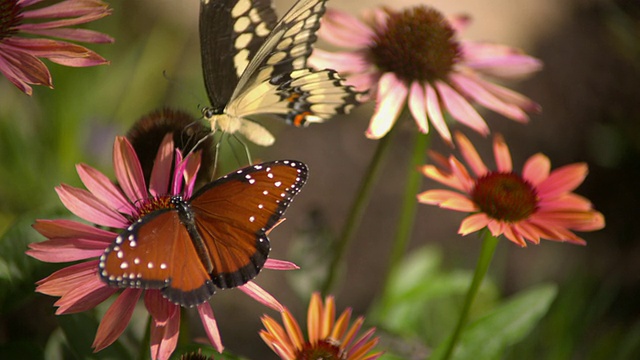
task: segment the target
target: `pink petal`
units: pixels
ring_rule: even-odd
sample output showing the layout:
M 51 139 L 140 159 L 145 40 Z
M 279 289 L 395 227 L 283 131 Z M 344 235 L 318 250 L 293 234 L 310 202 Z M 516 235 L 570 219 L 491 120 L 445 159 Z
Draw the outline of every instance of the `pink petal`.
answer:
M 120 228 L 126 228 L 129 224 L 127 218 L 97 198 L 92 194 L 85 190 L 76 188 L 63 184 L 55 188 L 58 194 L 60 199 L 67 209 L 77 216 L 83 219 L 101 226 Z
M 494 138 L 493 147 L 495 159 L 498 171 L 503 172 L 512 172 L 512 162 L 510 153 L 508 147 L 503 138 L 500 134 L 496 134 Z
M 52 29 L 57 28 L 68 27 L 86 23 L 94 21 L 102 18 L 110 14 L 104 13 L 100 14 L 96 13 L 97 14 L 89 14 L 73 18 L 58 20 L 48 21 L 33 23 L 22 23 L 16 27 L 22 32 L 29 33 L 33 30 Z
M 528 122 L 529 118 L 527 114 L 521 109 L 518 106 L 505 102 L 484 88 L 470 75 L 452 74 L 450 77 L 455 86 L 463 93 L 481 105 L 485 107 L 501 114 L 511 119 L 524 123 Z
M 173 195 L 177 195 L 181 194 L 182 190 L 182 182 L 183 174 L 186 164 L 183 160 L 182 154 L 177 147 L 174 151 L 174 170 L 172 182 L 171 193 Z
M 176 348 L 179 336 L 180 324 L 180 312 L 179 309 L 173 312 L 172 316 L 170 317 L 165 325 L 161 325 L 154 319 L 151 325 L 151 333 L 150 340 L 151 356 L 153 360 L 160 360 L 169 359 Z
M 591 202 L 588 199 L 574 193 L 568 193 L 555 197 L 551 198 L 547 198 L 541 199 L 538 203 L 538 207 L 543 211 L 592 211 L 593 207 Z
M 539 211 L 535 213 L 536 221 L 540 222 L 544 221 L 547 225 L 551 224 L 569 229 L 581 231 L 593 231 L 602 229 L 605 225 L 603 215 L 596 211 Z
M 145 306 L 157 325 L 160 326 L 166 326 L 168 320 L 174 316 L 176 312 L 180 311 L 178 306 L 170 302 L 162 296 L 161 290 L 147 290 L 145 293 L 144 300 Z
M 538 153 L 530 157 L 526 162 L 523 168 L 522 174 L 523 178 L 529 182 L 535 187 L 548 178 L 551 166 L 550 161 L 548 157 L 540 153 Z
M 168 194 L 170 179 L 171 181 L 171 169 L 173 165 L 173 156 L 174 146 L 172 133 L 167 133 L 163 139 L 158 149 L 152 170 L 149 183 L 149 192 L 154 196 L 164 195 Z
M 39 219 L 31 226 L 37 231 L 44 236 L 50 239 L 57 238 L 72 238 L 70 239 L 80 238 L 105 242 L 105 246 L 113 241 L 117 235 L 116 233 L 104 230 L 85 224 L 70 220 L 66 220 L 62 219 L 54 220 Z
M 53 239 L 44 242 L 28 244 L 31 250 L 27 250 L 27 254 L 41 261 L 54 263 L 75 261 L 101 256 L 106 247 L 104 242 L 82 239 Z
M 186 163 L 185 168 L 183 172 L 185 183 L 184 195 L 190 198 L 193 192 L 196 180 L 197 174 L 200 168 L 201 162 L 201 151 L 197 151 L 194 153 L 189 154 L 187 158 L 185 159 Z
M 8 39 L 4 39 L 0 44 L 0 71 L 17 87 L 28 95 L 32 95 L 32 89 L 28 84 L 48 86 L 53 89 L 51 77 L 48 69 L 44 63 L 36 57 L 22 50 L 7 46 Z
M 452 155 L 449 159 L 450 167 L 454 176 L 455 176 L 463 187 L 465 192 L 468 194 L 472 192 L 475 186 L 475 179 L 471 178 L 471 177 L 462 163 L 454 157 Z
M 521 94 L 483 79 L 476 76 L 475 81 L 486 90 L 490 92 L 505 103 L 512 104 L 522 109 L 527 112 L 533 113 L 537 113 L 541 112 L 541 106 L 535 102 Z
M 540 244 L 540 235 L 536 227 L 531 225 L 528 221 L 522 221 L 514 225 L 517 229 L 519 233 L 521 233 L 524 238 L 530 241 L 535 244 Z
M 129 322 L 133 313 L 136 304 L 142 292 L 141 289 L 126 288 L 108 309 L 98 327 L 95 339 L 92 345 L 95 353 L 110 345 L 122 334 Z
M 308 64 L 317 69 L 333 69 L 344 75 L 363 73 L 371 70 L 372 64 L 370 63 L 362 52 L 330 52 L 319 49 L 314 49 L 312 54 L 308 60 Z
M 101 1 L 95 0 L 82 1 L 74 0 L 66 0 L 49 6 L 34 10 L 28 10 L 23 13 L 23 17 L 28 19 L 41 18 L 58 18 L 75 17 L 95 13 L 99 14 L 104 13 L 107 15 L 111 13 L 111 9 L 109 9 L 109 5 Z M 26 6 L 23 2 L 22 7 Z
M 465 218 L 462 222 L 458 230 L 458 233 L 464 236 L 477 231 L 488 226 L 490 220 L 485 213 L 476 213 Z
M 380 75 L 374 72 L 366 72 L 368 73 L 356 74 L 350 74 L 345 77 L 345 84 L 353 86 L 357 91 L 368 91 L 368 93 L 363 94 L 361 100 L 363 102 L 369 101 L 373 93 L 377 92 L 376 86 L 379 80 Z
M 456 15 L 448 16 L 447 19 L 449 23 L 453 29 L 456 33 L 459 33 L 465 30 L 469 26 L 471 22 L 471 18 L 469 15 L 465 14 L 458 14 Z
M 471 105 L 460 94 L 443 82 L 439 81 L 435 83 L 437 90 L 444 104 L 451 116 L 461 123 L 466 125 L 473 129 L 479 133 L 486 136 L 489 132 L 489 128 L 483 119 Z
M 35 35 L 39 35 L 74 41 L 89 43 L 96 43 L 103 44 L 115 42 L 114 38 L 102 33 L 88 29 L 70 28 L 56 28 L 54 29 L 49 29 L 37 30 L 31 29 L 28 33 Z
M 252 281 L 249 282 L 237 288 L 240 290 L 262 304 L 280 312 L 285 308 L 270 294 L 256 284 Z
M 463 195 L 457 192 L 446 190 L 429 190 L 421 193 L 417 196 L 419 202 L 432 205 L 438 205 L 442 208 L 464 212 L 478 211 L 477 206 L 469 199 Z
M 445 141 L 450 144 L 452 143 L 451 135 L 442 113 L 437 93 L 435 89 L 429 84 L 425 83 L 426 95 L 426 102 L 428 115 L 431 122 L 436 130 Z
M 76 167 L 78 174 L 86 188 L 101 201 L 109 205 L 114 209 L 118 210 L 118 212 L 132 215 L 136 213 L 136 209 L 126 198 L 119 188 L 112 183 L 109 178 L 97 170 L 85 164 L 78 164 Z
M 277 270 L 298 270 L 299 268 L 297 265 L 291 262 L 282 260 L 273 259 L 269 258 L 270 259 L 267 259 L 264 265 L 265 270 L 266 269 Z
M 432 165 L 426 165 L 421 168 L 422 172 L 425 176 L 442 184 L 460 191 L 466 191 L 465 186 L 461 183 L 459 179 L 451 173 L 448 173 Z
M 9 44 L 25 51 L 34 56 L 47 58 L 51 61 L 62 65 L 76 67 L 83 67 L 108 64 L 109 62 L 96 53 L 82 46 L 62 41 L 47 39 L 19 38 L 15 37 L 5 41 L 5 45 Z
M 318 32 L 318 36 L 330 43 L 339 46 L 351 48 L 363 48 L 370 45 L 374 36 L 373 30 L 359 20 L 355 17 L 345 12 L 329 8 L 324 15 L 322 21 L 321 26 Z
M 38 285 L 35 291 L 52 296 L 61 296 L 73 289 L 78 287 L 85 283 L 96 279 L 98 265 L 98 261 L 91 261 L 83 262 L 66 267 L 56 271 L 47 277 L 35 283 Z
M 216 349 L 220 354 L 224 350 L 215 318 L 211 307 L 208 302 L 198 305 L 197 307 L 203 326 L 211 343 Z
M 427 103 L 425 92 L 423 87 L 421 83 L 417 81 L 414 81 L 411 86 L 408 103 L 411 112 L 416 122 L 420 131 L 424 133 L 428 133 L 429 129 L 428 124 L 426 113 L 426 101 Z
M 97 279 L 93 281 L 83 284 L 78 287 L 71 290 L 54 303 L 54 306 L 58 307 L 55 313 L 57 315 L 73 314 L 87 311 L 94 308 L 103 302 L 112 295 L 117 292 L 118 288 L 111 288 Z
M 386 135 L 397 119 L 404 105 L 408 91 L 407 87 L 392 73 L 385 73 L 380 80 L 377 99 L 377 104 L 375 112 L 371 120 L 366 136 L 371 139 L 379 139 Z
M 480 177 L 486 175 L 489 171 L 474 147 L 470 140 L 460 132 L 456 132 L 455 135 L 456 142 L 460 148 L 460 152 L 462 156 L 467 164 L 471 169 L 476 176 L 476 177 Z
M 576 163 L 561 167 L 551 172 L 551 173 L 547 179 L 539 184 L 537 189 L 538 191 L 538 196 L 542 198 L 556 196 L 566 192 L 569 192 L 577 188 L 584 180 L 588 172 L 588 168 L 586 163 Z
M 136 203 L 139 201 L 147 198 L 147 192 L 142 169 L 135 151 L 127 139 L 123 137 L 117 137 L 114 145 L 113 156 L 113 160 L 116 177 L 120 186 L 128 197 L 131 203 Z
M 527 55 L 518 49 L 503 45 L 483 42 L 477 42 L 467 41 L 461 43 L 463 51 L 464 65 L 489 76 L 498 77 L 504 79 L 518 79 L 524 77 L 542 69 L 542 62 L 535 58 Z
M 516 231 L 515 230 L 513 226 L 505 226 L 504 229 L 503 233 L 507 239 L 508 239 L 513 242 L 517 245 L 522 247 L 526 247 L 527 245 L 525 239 Z

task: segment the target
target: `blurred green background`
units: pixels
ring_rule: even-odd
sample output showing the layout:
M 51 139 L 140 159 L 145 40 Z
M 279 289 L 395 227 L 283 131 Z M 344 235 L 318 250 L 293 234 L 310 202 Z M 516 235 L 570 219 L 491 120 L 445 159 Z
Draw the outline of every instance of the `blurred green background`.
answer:
M 640 249 L 638 209 L 640 194 L 640 7 L 636 0 L 542 2 L 472 0 L 456 2 L 435 1 L 431 4 L 447 13 L 464 11 L 474 17 L 470 38 L 508 42 L 544 60 L 545 70 L 521 84 L 507 84 L 541 103 L 545 111 L 525 127 L 488 112 L 482 112 L 493 131 L 504 133 L 517 168 L 534 152 L 547 153 L 555 167 L 586 160 L 591 174 L 577 192 L 591 199 L 608 220 L 605 230 L 583 235 L 589 244 L 583 247 L 548 242 L 522 249 L 502 240 L 471 320 L 509 302 L 513 295 L 529 294 L 510 311 L 535 308 L 529 299 L 545 299 L 531 313 L 543 319 L 534 327 L 523 327 L 499 357 L 509 359 L 640 359 Z M 85 358 L 105 304 L 94 311 L 72 316 L 54 316 L 53 298 L 34 293 L 34 283 L 61 266 L 41 263 L 23 255 L 29 242 L 43 240 L 30 226 L 34 219 L 68 217 L 53 188 L 60 183 L 81 186 L 73 165 L 83 161 L 111 176 L 111 152 L 114 136 L 124 134 L 137 118 L 163 106 L 181 108 L 199 117 L 199 107 L 208 103 L 202 82 L 197 32 L 198 2 L 161 0 L 111 1 L 113 15 L 86 26 L 115 37 L 115 44 L 87 46 L 110 60 L 112 65 L 76 69 L 50 64 L 55 90 L 36 87 L 32 98 L 21 93 L 5 79 L 0 77 L 0 358 L 41 358 L 46 357 Z M 412 122 L 403 118 L 390 156 L 348 256 L 336 294 L 338 310 L 351 305 L 357 314 L 369 314 L 369 324 L 378 326 L 383 348 L 399 358 L 424 358 L 447 336 L 453 324 L 481 243 L 474 234 L 461 238 L 455 233 L 462 215 L 420 205 L 410 247 L 422 257 L 406 262 L 405 273 L 396 274 L 398 290 L 383 296 L 381 287 L 410 154 L 410 140 L 416 129 Z M 301 130 L 268 123 L 277 135 L 276 145 L 268 149 L 252 148 L 254 159 L 294 158 L 310 164 L 310 181 L 289 211 L 285 223 L 272 233 L 273 258 L 294 260 L 308 270 L 292 274 L 264 271 L 256 281 L 303 319 L 309 292 L 325 263 L 326 241 L 341 229 L 351 201 L 376 144 L 363 136 L 373 107 L 366 104 L 352 115 Z M 234 290 L 219 293 L 211 300 L 225 345 L 233 353 L 253 359 L 275 358 L 257 336 L 260 314 L 270 311 Z M 92 358 L 137 358 L 138 345 L 148 321 L 140 310 L 120 342 Z M 354 12 L 378 2 L 334 1 L 328 4 Z M 484 155 L 490 156 L 490 142 L 465 130 Z M 191 319 L 191 337 L 202 337 L 199 321 Z M 220 163 L 226 170 L 242 165 L 229 156 Z M 283 14 L 292 1 L 275 1 L 278 14 Z M 433 147 L 444 153 L 450 150 L 434 136 Z M 396 7 L 419 3 L 405 0 L 385 3 Z M 308 258 L 309 248 L 320 256 Z M 485 358 L 479 352 L 467 358 Z M 423 188 L 436 186 L 426 181 Z

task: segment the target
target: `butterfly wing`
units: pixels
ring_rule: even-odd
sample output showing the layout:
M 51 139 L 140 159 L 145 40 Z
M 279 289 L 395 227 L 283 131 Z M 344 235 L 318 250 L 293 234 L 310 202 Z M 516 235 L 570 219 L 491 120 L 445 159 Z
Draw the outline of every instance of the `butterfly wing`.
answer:
M 359 93 L 354 91 L 352 87 L 343 85 L 343 79 L 333 70 L 315 70 L 307 69 L 307 60 L 312 51 L 312 45 L 317 39 L 316 32 L 320 25 L 320 20 L 325 11 L 325 0 L 299 0 L 277 24 L 251 61 L 242 75 L 227 107 L 226 112 L 235 117 L 240 118 L 263 114 L 275 115 L 291 125 L 302 126 L 309 122 L 322 122 L 338 114 L 348 113 L 358 102 Z
M 187 230 L 182 222 L 176 209 L 162 209 L 144 216 L 121 233 L 111 245 L 106 249 L 99 262 L 99 274 L 102 280 L 111 286 L 150 289 L 161 289 L 164 296 L 169 300 L 180 305 L 190 307 L 204 302 L 215 293 L 215 288 Z
M 220 113 L 228 103 L 238 82 L 241 75 L 277 22 L 277 18 L 269 0 L 201 0 L 199 26 L 202 64 L 206 90 L 214 112 Z
M 213 267 L 210 276 L 216 286 L 223 288 L 235 287 L 245 284 L 257 275 L 266 261 L 270 248 L 267 232 L 279 221 L 295 195 L 299 192 L 307 178 L 307 166 L 301 162 L 284 160 L 260 164 L 244 168 L 217 180 L 200 189 L 193 197 L 190 203 L 194 216 L 195 225 L 209 253 Z

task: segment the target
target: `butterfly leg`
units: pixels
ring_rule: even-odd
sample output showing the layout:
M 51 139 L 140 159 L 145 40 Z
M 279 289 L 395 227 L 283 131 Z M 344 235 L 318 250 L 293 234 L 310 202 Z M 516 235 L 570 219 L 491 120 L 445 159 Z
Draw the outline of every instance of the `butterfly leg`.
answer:
M 249 148 L 247 144 L 240 138 L 234 134 L 232 134 L 233 138 L 240 144 L 241 144 L 244 149 L 245 153 L 248 163 L 248 165 L 252 165 L 253 163 Z M 237 159 L 239 163 L 241 162 Z

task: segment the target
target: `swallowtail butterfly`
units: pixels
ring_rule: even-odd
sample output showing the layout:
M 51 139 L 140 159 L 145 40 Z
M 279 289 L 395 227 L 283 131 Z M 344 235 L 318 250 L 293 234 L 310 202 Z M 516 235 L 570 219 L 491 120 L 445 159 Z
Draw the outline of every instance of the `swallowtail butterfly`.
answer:
M 275 116 L 294 126 L 303 126 L 309 123 L 325 121 L 335 115 L 349 112 L 358 102 L 359 93 L 342 84 L 343 80 L 334 70 L 314 70 L 307 68 L 307 60 L 311 52 L 325 7 L 326 0 L 299 0 L 278 22 L 269 0 L 201 0 L 200 19 L 200 37 L 202 62 L 205 84 L 211 106 L 203 109 L 204 118 L 211 123 L 212 131 L 219 130 L 228 133 L 239 133 L 258 145 L 269 146 L 275 141 L 274 136 L 260 124 L 249 119 L 262 115 Z

